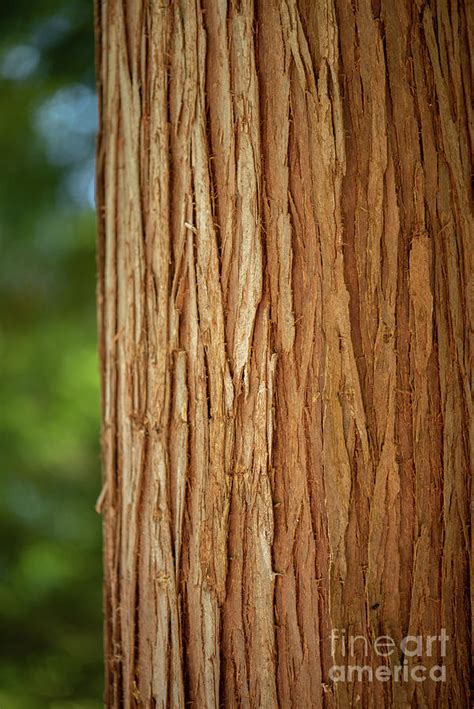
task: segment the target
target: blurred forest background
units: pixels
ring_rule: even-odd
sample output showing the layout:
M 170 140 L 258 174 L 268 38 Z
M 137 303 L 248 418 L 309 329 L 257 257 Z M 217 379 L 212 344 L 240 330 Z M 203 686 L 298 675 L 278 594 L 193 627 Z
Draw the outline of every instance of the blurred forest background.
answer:
M 93 506 L 100 490 L 98 369 L 96 352 L 95 281 L 94 152 L 97 117 L 94 78 L 93 2 L 81 0 L 20 0 L 0 4 L 0 158 L 0 238 L 1 248 L 0 291 L 1 324 L 0 341 L 2 405 L 0 409 L 0 617 L 0 709 L 91 709 L 102 705 L 101 524 Z

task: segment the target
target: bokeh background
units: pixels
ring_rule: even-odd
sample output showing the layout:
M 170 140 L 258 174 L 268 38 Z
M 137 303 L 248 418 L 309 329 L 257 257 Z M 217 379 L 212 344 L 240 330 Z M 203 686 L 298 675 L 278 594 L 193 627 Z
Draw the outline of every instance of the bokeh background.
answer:
M 99 436 L 99 387 L 96 349 L 95 278 L 94 152 L 97 115 L 94 81 L 94 49 L 92 0 L 17 0 L 0 3 L 0 306 L 1 310 L 0 353 L 0 709 L 91 709 L 102 705 L 101 523 L 93 508 L 100 489 Z

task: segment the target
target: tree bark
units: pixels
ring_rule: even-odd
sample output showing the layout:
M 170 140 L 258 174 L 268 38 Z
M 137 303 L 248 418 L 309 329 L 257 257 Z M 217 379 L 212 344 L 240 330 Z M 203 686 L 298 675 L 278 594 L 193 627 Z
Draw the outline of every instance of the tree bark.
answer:
M 98 82 L 101 124 L 98 146 L 99 280 L 98 292 L 103 393 L 103 491 L 99 506 L 104 512 L 106 705 L 112 707 L 467 707 L 471 629 L 469 584 L 470 336 L 472 330 L 470 154 L 472 127 L 470 47 L 473 4 L 457 0 L 98 0 L 96 9 Z M 394 666 L 405 661 L 408 669 L 445 665 L 446 681 L 369 681 L 368 675 L 338 682 L 333 666 Z M 407 636 L 423 636 L 421 656 L 403 655 L 399 643 Z M 389 658 L 377 655 L 376 637 L 392 638 L 397 647 Z M 438 636 L 446 629 L 446 657 L 438 640 L 427 647 L 426 636 Z M 348 653 L 342 637 L 360 636 Z

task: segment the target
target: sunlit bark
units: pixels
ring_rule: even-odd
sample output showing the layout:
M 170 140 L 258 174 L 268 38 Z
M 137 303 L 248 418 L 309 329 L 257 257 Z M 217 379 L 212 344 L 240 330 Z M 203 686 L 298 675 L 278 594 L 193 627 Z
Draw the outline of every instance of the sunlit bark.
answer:
M 97 49 L 101 128 L 98 147 L 99 305 L 103 393 L 104 529 L 105 533 L 106 703 L 112 707 L 382 707 L 467 707 L 470 646 L 469 559 L 469 339 L 473 319 L 467 284 L 471 271 L 472 218 L 469 188 L 471 121 L 469 50 L 470 4 L 461 0 L 162 0 L 97 0 Z M 405 635 L 438 636 L 444 627 L 448 636 L 446 658 L 438 641 L 420 657 L 406 658 L 409 667 L 445 664 L 447 681 L 331 682 L 332 665 L 397 665 L 403 661 L 398 645 Z M 343 643 L 330 643 L 330 632 L 363 637 L 353 658 L 343 657 Z M 390 658 L 377 657 L 373 640 L 382 634 L 394 639 L 398 647 Z

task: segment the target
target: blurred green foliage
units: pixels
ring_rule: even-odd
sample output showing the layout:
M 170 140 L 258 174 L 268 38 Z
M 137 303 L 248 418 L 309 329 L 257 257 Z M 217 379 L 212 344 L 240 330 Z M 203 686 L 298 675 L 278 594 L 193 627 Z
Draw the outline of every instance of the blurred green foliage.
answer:
M 96 119 L 92 3 L 81 0 L 18 0 L 14 3 L 0 3 L 0 247 L 1 251 L 0 288 L 0 382 L 2 397 L 0 416 L 0 709 L 93 709 L 102 705 L 101 524 L 93 506 L 100 490 L 99 440 L 99 395 L 95 311 L 95 218 L 93 208 L 93 162 Z

